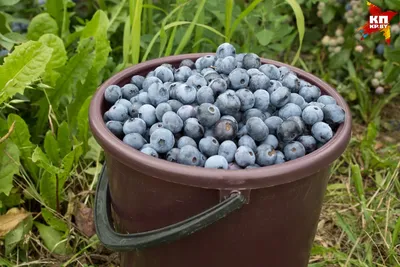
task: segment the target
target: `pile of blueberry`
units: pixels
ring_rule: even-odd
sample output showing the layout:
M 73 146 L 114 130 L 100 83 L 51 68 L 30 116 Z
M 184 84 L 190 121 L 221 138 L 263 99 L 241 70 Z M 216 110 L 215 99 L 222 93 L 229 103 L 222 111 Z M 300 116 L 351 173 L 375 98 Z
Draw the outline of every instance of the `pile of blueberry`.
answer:
M 133 76 L 130 83 L 123 86 L 112 85 L 105 89 L 105 100 L 112 106 L 103 116 L 109 130 L 126 144 L 148 155 L 186 165 L 222 169 L 247 169 L 278 164 L 301 157 L 315 150 L 330 140 L 338 126 L 344 121 L 345 112 L 330 95 L 322 95 L 318 87 L 299 78 L 288 67 L 279 67 L 269 64 L 261 64 L 259 57 L 254 53 L 237 54 L 232 44 L 224 43 L 219 46 L 215 55 L 202 56 L 194 62 L 188 59 L 183 60 L 177 69 L 169 64 L 163 64 L 150 72 L 145 77 L 138 75 Z

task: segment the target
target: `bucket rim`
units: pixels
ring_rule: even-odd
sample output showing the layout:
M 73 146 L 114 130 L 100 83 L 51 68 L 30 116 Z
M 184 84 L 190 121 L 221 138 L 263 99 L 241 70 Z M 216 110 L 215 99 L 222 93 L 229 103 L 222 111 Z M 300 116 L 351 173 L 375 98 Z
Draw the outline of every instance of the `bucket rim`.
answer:
M 114 75 L 100 85 L 91 100 L 89 111 L 89 124 L 94 137 L 107 154 L 130 168 L 156 178 L 166 181 L 195 187 L 231 190 L 241 190 L 263 188 L 293 182 L 309 176 L 329 167 L 332 162 L 341 156 L 345 150 L 351 138 L 351 112 L 343 97 L 331 86 L 312 74 L 293 66 L 269 59 L 261 58 L 261 64 L 270 64 L 280 67 L 284 66 L 296 73 L 298 77 L 320 88 L 322 93 L 333 97 L 336 101 L 345 111 L 345 121 L 340 125 L 332 139 L 320 148 L 300 158 L 280 164 L 251 169 L 233 170 L 210 169 L 183 165 L 152 157 L 145 154 L 129 146 L 110 132 L 103 121 L 102 106 L 105 105 L 104 92 L 109 85 L 120 84 L 135 75 L 143 75 L 164 63 L 175 65 L 179 64 L 183 59 L 190 59 L 194 61 L 198 58 L 207 55 L 215 55 L 215 53 L 191 53 L 153 59 L 130 67 Z

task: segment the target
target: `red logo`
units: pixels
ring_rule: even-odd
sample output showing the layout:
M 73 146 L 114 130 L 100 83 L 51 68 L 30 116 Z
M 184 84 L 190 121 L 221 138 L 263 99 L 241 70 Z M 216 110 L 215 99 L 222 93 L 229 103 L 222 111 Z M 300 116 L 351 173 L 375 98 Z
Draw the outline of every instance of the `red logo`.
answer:
M 380 8 L 371 3 L 367 1 L 367 5 L 369 6 L 369 11 L 370 15 L 369 17 L 369 21 L 357 30 L 362 33 L 361 40 L 365 39 L 369 35 L 376 32 L 382 32 L 385 38 L 386 43 L 390 45 L 390 22 L 397 13 L 393 11 L 387 11 L 383 12 Z

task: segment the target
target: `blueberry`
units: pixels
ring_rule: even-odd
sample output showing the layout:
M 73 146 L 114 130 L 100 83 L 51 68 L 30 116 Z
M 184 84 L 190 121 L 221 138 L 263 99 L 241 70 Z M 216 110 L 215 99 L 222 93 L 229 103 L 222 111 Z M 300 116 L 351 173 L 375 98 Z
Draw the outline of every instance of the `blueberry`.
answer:
M 245 111 L 253 107 L 255 102 L 255 98 L 252 92 L 248 89 L 238 89 L 240 90 L 236 91 L 236 95 L 237 95 L 241 103 L 241 107 L 240 109 L 241 111 Z
M 162 118 L 165 113 L 172 110 L 171 106 L 167 103 L 161 103 L 156 107 L 155 111 L 156 117 L 158 121 L 162 121 Z
M 9 53 L 9 51 L 5 49 L 0 49 L 0 57 L 4 57 L 8 55 Z
M 239 139 L 238 144 L 240 146 L 246 146 L 250 148 L 254 151 L 256 150 L 257 146 L 253 138 L 248 135 L 244 135 Z
M 282 122 L 277 129 L 277 136 L 279 140 L 283 142 L 287 142 L 295 140 L 296 138 L 302 134 L 300 127 L 295 121 L 291 121 L 287 120 Z
M 256 150 L 256 163 L 261 166 L 267 166 L 272 165 L 275 163 L 276 159 L 276 153 L 274 149 L 275 148 L 268 144 L 263 144 L 259 146 L 258 146 Z
M 138 118 L 131 118 L 125 122 L 123 126 L 123 131 L 125 135 L 132 133 L 138 133 L 143 136 L 146 131 L 146 124 L 142 119 Z
M 305 154 L 305 149 L 303 145 L 299 142 L 295 141 L 291 142 L 290 142 L 284 147 L 284 151 L 285 158 L 289 160 L 293 160 L 304 156 Z
M 233 140 L 236 136 L 236 129 L 234 124 L 232 121 L 228 120 L 224 119 L 226 120 L 219 120 L 215 125 L 213 131 L 214 129 L 214 137 L 220 142 L 222 142 L 226 140 Z
M 308 82 L 302 79 L 300 79 L 300 88 L 305 87 L 311 87 L 312 85 Z
M 206 80 L 202 75 L 198 74 L 193 74 L 195 75 L 191 75 L 186 82 L 186 84 L 193 87 L 197 89 L 199 89 L 203 86 L 205 86 L 207 85 L 207 81 Z
M 254 92 L 259 89 L 268 89 L 270 86 L 270 80 L 266 75 L 262 73 L 262 74 L 253 75 L 250 79 L 249 84 L 249 89 L 253 92 Z
M 199 150 L 195 147 L 188 145 L 185 146 L 181 148 L 177 158 L 177 162 L 181 164 L 192 166 L 197 166 L 200 164 L 201 158 L 201 154 Z
M 215 56 L 211 55 L 206 55 L 208 56 L 201 57 L 196 60 L 195 65 L 196 69 L 200 71 L 211 66 L 214 66 L 215 62 Z
M 209 84 L 209 86 L 212 90 L 214 94 L 214 95 L 218 96 L 219 94 L 224 93 L 227 89 L 227 84 L 225 80 L 221 78 L 219 78 L 212 80 Z
M 275 91 L 270 94 L 270 100 L 271 104 L 277 107 L 281 107 L 285 105 L 289 102 L 290 98 L 290 94 L 291 94 L 290 90 L 286 87 L 283 86 L 278 88 Z
M 223 116 L 219 119 L 224 120 L 229 120 L 231 121 L 233 126 L 235 129 L 235 131 L 238 131 L 238 123 L 236 119 L 232 116 L 228 115 L 225 115 Z
M 243 58 L 243 67 L 244 69 L 259 68 L 261 64 L 261 62 L 259 56 L 253 53 L 247 53 Z
M 129 111 L 129 110 L 132 105 L 132 103 L 126 99 L 121 98 L 121 99 L 118 100 L 114 103 L 116 104 L 120 104 L 124 106 L 128 109 L 128 113 Z
M 279 79 L 281 80 L 289 73 L 293 73 L 288 67 L 284 66 L 280 67 L 278 69 L 280 73 L 280 75 Z
M 109 121 L 106 123 L 106 127 L 116 136 L 120 138 L 123 136 L 123 123 L 119 121 Z
M 146 76 L 146 78 L 153 77 L 154 77 L 154 71 L 150 71 Z
M 110 117 L 109 119 L 108 115 L 109 114 L 107 110 L 103 115 L 103 121 L 106 122 L 110 121 Z
M 315 101 L 308 103 L 307 106 L 316 106 L 320 108 L 321 109 L 323 109 L 325 106 L 325 104 L 321 102 L 313 102 Z
M 214 155 L 207 159 L 205 163 L 205 168 L 223 169 L 228 169 L 228 164 L 227 160 L 223 157 L 218 155 Z
M 300 95 L 296 93 L 291 93 L 290 96 L 289 103 L 292 103 L 297 105 L 302 109 L 304 109 L 307 105 L 308 104 L 301 95 Z
M 325 105 L 333 104 L 337 104 L 336 100 L 332 97 L 328 95 L 321 95 L 317 100 L 317 102 L 322 103 Z
M 238 165 L 236 163 L 232 162 L 233 163 L 229 163 L 228 166 L 228 170 L 241 170 L 242 168 Z
M 274 80 L 270 80 L 270 86 L 267 90 L 270 95 L 279 88 L 283 86 L 281 82 Z
M 184 105 L 180 107 L 177 112 L 178 116 L 182 119 L 183 122 L 187 120 L 189 118 L 195 118 L 196 116 L 196 111 L 194 107 L 190 105 Z
M 259 67 L 259 70 L 262 72 L 272 80 L 279 80 L 280 78 L 280 73 L 279 69 L 275 66 L 271 64 L 264 64 Z
M 122 92 L 120 87 L 116 85 L 111 85 L 107 87 L 104 94 L 105 99 L 108 103 L 113 104 L 119 99 L 122 98 Z
M 326 143 L 327 142 L 333 137 L 333 133 L 331 128 L 327 123 L 323 122 L 318 122 L 313 125 L 311 130 L 312 132 L 313 137 L 318 141 L 322 143 Z
M 210 136 L 203 138 L 199 141 L 199 150 L 206 156 L 208 157 L 219 154 L 218 153 L 219 145 L 219 143 L 214 137 Z
M 125 99 L 129 100 L 133 97 L 139 94 L 139 89 L 136 85 L 132 84 L 125 84 L 121 89 L 122 93 L 122 97 Z
M 378 44 L 375 49 L 376 53 L 379 55 L 383 55 L 384 53 L 384 44 L 380 43 L 382 44 Z
M 239 131 L 237 133 L 237 138 L 239 138 L 243 137 L 243 136 L 248 134 L 247 128 L 245 124 L 244 126 L 240 127 L 239 126 Z
M 150 127 L 149 132 L 150 137 L 151 135 L 155 130 L 159 129 L 164 128 L 162 122 L 159 122 L 154 124 Z
M 183 106 L 183 104 L 177 100 L 173 99 L 171 99 L 166 102 L 171 106 L 172 110 L 172 111 L 177 112 L 178 112 L 179 108 Z
M 181 103 L 185 104 L 189 104 L 193 103 L 196 99 L 196 92 L 197 94 L 195 87 L 191 86 L 187 84 L 182 84 L 178 86 L 176 90 L 176 97 Z
M 167 102 L 169 99 L 169 93 L 168 89 L 163 85 L 165 84 L 157 83 L 153 83 L 148 89 L 148 97 L 152 105 L 155 106 L 159 105 L 160 103 Z
M 221 116 L 219 109 L 214 105 L 209 103 L 204 103 L 199 106 L 199 107 L 197 111 L 197 118 L 200 123 L 205 127 L 209 127 L 214 125 L 220 118 Z
M 312 87 L 305 86 L 307 87 L 302 87 L 299 92 L 300 95 L 308 102 L 317 101 L 321 94 L 321 92 L 319 88 L 315 86 L 310 86 Z
M 244 117 L 243 119 L 245 124 L 250 118 L 256 117 L 262 119 L 260 120 L 264 120 L 266 119 L 264 114 L 260 110 L 253 108 L 248 110 L 244 113 Z
M 171 64 L 167 63 L 164 63 L 160 66 L 168 68 L 173 74 L 175 70 L 175 69 Z
M 235 58 L 237 62 L 237 68 L 242 68 L 243 66 L 243 59 L 246 54 L 247 53 L 239 53 L 241 54 L 236 54 Z
M 299 116 L 292 116 L 288 118 L 287 117 L 287 121 L 293 121 L 297 123 L 300 129 L 301 134 L 304 134 L 307 130 L 308 132 L 308 128 L 307 128 L 305 123 L 301 117 Z
M 303 110 L 302 115 L 301 115 L 304 122 L 308 125 L 312 125 L 316 123 L 317 122 L 323 121 L 324 117 L 324 113 L 323 112 L 319 107 L 315 106 L 308 106 Z
M 263 120 L 257 117 L 253 117 L 249 119 L 248 119 L 246 123 L 246 127 L 248 131 L 249 136 L 250 136 L 256 141 L 264 141 L 269 133 L 269 129 L 268 128 L 263 121 Z
M 162 117 L 162 119 L 163 127 L 169 130 L 173 133 L 177 133 L 181 131 L 183 127 L 183 122 L 181 118 L 175 113 L 172 111 L 167 111 Z
M 147 143 L 146 141 L 140 134 L 136 133 L 131 133 L 124 136 L 123 141 L 124 143 L 138 150 L 140 150 L 143 146 L 143 145 Z
M 322 109 L 324 116 L 324 121 L 329 124 L 333 125 L 342 123 L 345 119 L 345 113 L 343 109 L 339 106 L 335 104 L 329 104 L 322 108 Z
M 186 82 L 188 78 L 192 75 L 192 69 L 186 66 L 182 66 L 176 70 L 174 74 L 175 81 L 184 82 Z
M 156 130 L 151 134 L 150 139 L 150 143 L 153 147 L 158 153 L 165 153 L 172 149 L 173 148 L 175 143 L 175 139 L 173 134 L 170 130 L 162 128 Z
M 175 148 L 171 149 L 171 150 L 167 152 L 166 156 L 166 160 L 172 162 L 177 162 L 178 156 L 180 152 L 180 149 L 178 148 Z
M 203 77 L 208 74 L 213 73 L 215 73 L 219 75 L 212 67 L 207 67 L 209 68 L 205 68 L 200 71 L 200 73 Z M 208 82 L 208 81 L 206 78 L 207 82 Z
M 221 114 L 224 115 L 233 115 L 237 113 L 240 109 L 241 105 L 240 100 L 236 95 L 236 94 L 228 92 L 229 93 L 224 93 L 219 95 L 215 103 L 215 104 L 219 109 Z
M 271 145 L 275 150 L 278 146 L 279 142 L 275 135 L 269 134 L 266 139 L 262 142 L 262 144 L 266 144 Z
M 241 68 L 236 68 L 228 76 L 230 81 L 231 87 L 234 89 L 238 89 L 248 87 L 250 77 L 245 69 Z
M 223 156 L 229 163 L 233 161 L 235 156 L 235 151 L 236 153 L 237 148 L 236 144 L 232 141 L 230 140 L 226 140 L 221 143 L 218 150 L 218 155 Z
M 215 102 L 213 89 L 212 89 L 208 86 L 202 86 L 197 92 L 196 96 L 198 105 L 199 104 L 208 103 L 213 103 Z
M 222 76 L 215 71 L 210 72 L 212 71 L 206 73 L 202 76 L 206 79 L 207 83 L 211 83 L 211 81 L 219 78 L 223 78 Z M 226 79 L 224 79 L 225 81 L 226 83 Z
M 147 92 L 150 86 L 155 83 L 160 83 L 160 84 L 164 83 L 158 78 L 153 76 L 152 76 L 145 78 L 145 79 L 142 84 L 142 89 L 146 92 Z
M 145 79 L 143 76 L 139 75 L 134 75 L 131 79 L 131 84 L 135 85 L 140 91 L 143 87 L 143 83 Z
M 303 145 L 307 154 L 312 152 L 317 149 L 317 143 L 314 137 L 309 135 L 302 135 L 304 136 L 300 136 L 297 140 L 299 142 Z
M 170 82 L 174 81 L 174 76 L 172 70 L 165 66 L 158 66 L 154 71 L 154 76 L 158 78 L 163 82 Z
M 108 110 L 107 117 L 111 120 L 125 122 L 129 117 L 127 108 L 123 105 L 119 104 L 115 104 L 117 105 L 114 105 Z
M 292 103 L 288 103 L 280 109 L 278 113 L 280 118 L 281 117 L 284 120 L 292 116 L 301 116 L 302 114 L 302 109 L 297 105 Z
M 252 149 L 246 146 L 241 146 L 236 150 L 235 155 L 235 162 L 241 167 L 246 167 L 255 163 L 255 154 Z
M 290 89 L 292 93 L 298 93 L 300 89 L 300 81 L 295 74 L 291 73 L 287 73 L 282 79 L 282 85 Z
M 197 148 L 197 143 L 191 138 L 187 136 L 183 136 L 180 138 L 179 139 L 177 143 L 177 146 L 179 149 L 187 145 L 189 145 L 193 146 Z
M 229 77 L 229 75 L 224 74 L 220 74 L 220 77 L 225 80 L 226 84 L 227 82 L 227 87 L 230 88 L 231 87 L 231 83 Z
M 266 119 L 272 116 L 271 113 L 270 114 L 267 110 L 266 112 L 263 112 L 265 119 Z M 264 121 L 265 121 L 265 120 L 264 119 Z
M 229 56 L 234 57 L 236 56 L 236 50 L 233 45 L 232 45 L 228 43 L 224 43 L 220 45 L 219 45 L 217 49 L 216 54 L 217 58 L 225 58 Z
M 138 117 L 142 119 L 146 122 L 147 127 L 151 127 L 156 121 L 156 119 L 155 108 L 151 105 L 147 104 L 143 104 L 139 109 L 138 114 L 139 115 Z
M 200 160 L 198 165 L 196 166 L 204 167 L 205 165 L 206 160 L 207 162 L 207 158 L 204 154 L 200 153 Z
M 143 104 L 150 104 L 150 101 L 148 97 L 148 93 L 146 92 L 142 92 L 140 93 L 136 96 L 130 99 L 130 100 L 132 103 L 135 102 L 139 102 Z
M 270 103 L 270 96 L 268 92 L 268 91 L 261 89 L 254 91 L 254 96 L 255 100 L 254 107 L 255 108 L 261 111 L 267 111 L 268 107 Z
M 237 63 L 235 58 L 231 56 L 228 56 L 224 58 L 218 58 L 216 62 L 215 61 L 216 70 L 219 74 L 220 73 L 228 75 L 236 68 Z
M 281 151 L 277 150 L 276 151 L 276 156 L 277 156 L 274 164 L 280 164 L 285 163 L 285 157 L 283 153 Z
M 158 158 L 159 156 L 157 152 L 154 148 L 150 147 L 144 147 L 146 148 L 142 148 L 140 151 L 143 153 L 153 157 Z
M 183 131 L 184 135 L 188 136 L 192 138 L 197 141 L 198 140 L 200 140 L 204 135 L 204 127 L 200 124 L 196 118 L 189 118 L 184 122 L 184 126 Z
M 192 69 L 195 68 L 195 64 L 192 60 L 188 59 L 183 59 L 185 60 L 182 60 L 179 66 L 180 67 L 184 66 L 188 67 Z
M 248 69 L 247 72 L 250 77 L 254 76 L 255 75 L 264 74 L 264 73 L 260 71 L 261 70 L 254 68 L 250 68 L 252 69 Z
M 128 108 L 128 112 L 129 114 L 132 118 L 139 117 L 139 110 L 140 108 L 143 104 L 140 102 L 133 102 L 131 106 Z

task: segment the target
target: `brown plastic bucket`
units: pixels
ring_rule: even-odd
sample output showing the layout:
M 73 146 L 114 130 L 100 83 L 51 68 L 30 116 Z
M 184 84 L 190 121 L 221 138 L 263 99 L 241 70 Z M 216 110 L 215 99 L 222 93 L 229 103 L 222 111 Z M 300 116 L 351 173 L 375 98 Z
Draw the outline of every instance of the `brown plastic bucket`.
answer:
M 341 96 L 330 86 L 318 78 L 297 68 L 271 60 L 262 59 L 262 62 L 290 68 L 301 78 L 321 88 L 322 92 L 335 98 L 337 102 L 346 112 L 346 122 L 339 127 L 334 137 L 321 148 L 303 157 L 283 164 L 254 169 L 240 170 L 219 170 L 185 166 L 148 156 L 126 145 L 108 130 L 103 121 L 103 113 L 107 110 L 108 106 L 103 97 L 106 87 L 112 84 L 122 85 L 129 82 L 133 75 L 145 75 L 164 62 L 177 66 L 185 57 L 194 60 L 206 54 L 189 54 L 156 59 L 130 67 L 107 80 L 97 91 L 92 100 L 89 113 L 90 124 L 94 137 L 104 149 L 107 165 L 101 176 L 97 190 L 95 208 L 95 221 L 97 233 L 100 240 L 106 247 L 121 252 L 121 266 L 146 267 L 263 267 L 267 266 L 280 267 L 303 267 L 307 265 L 329 176 L 330 164 L 343 153 L 350 139 L 351 133 L 351 116 L 349 108 Z

